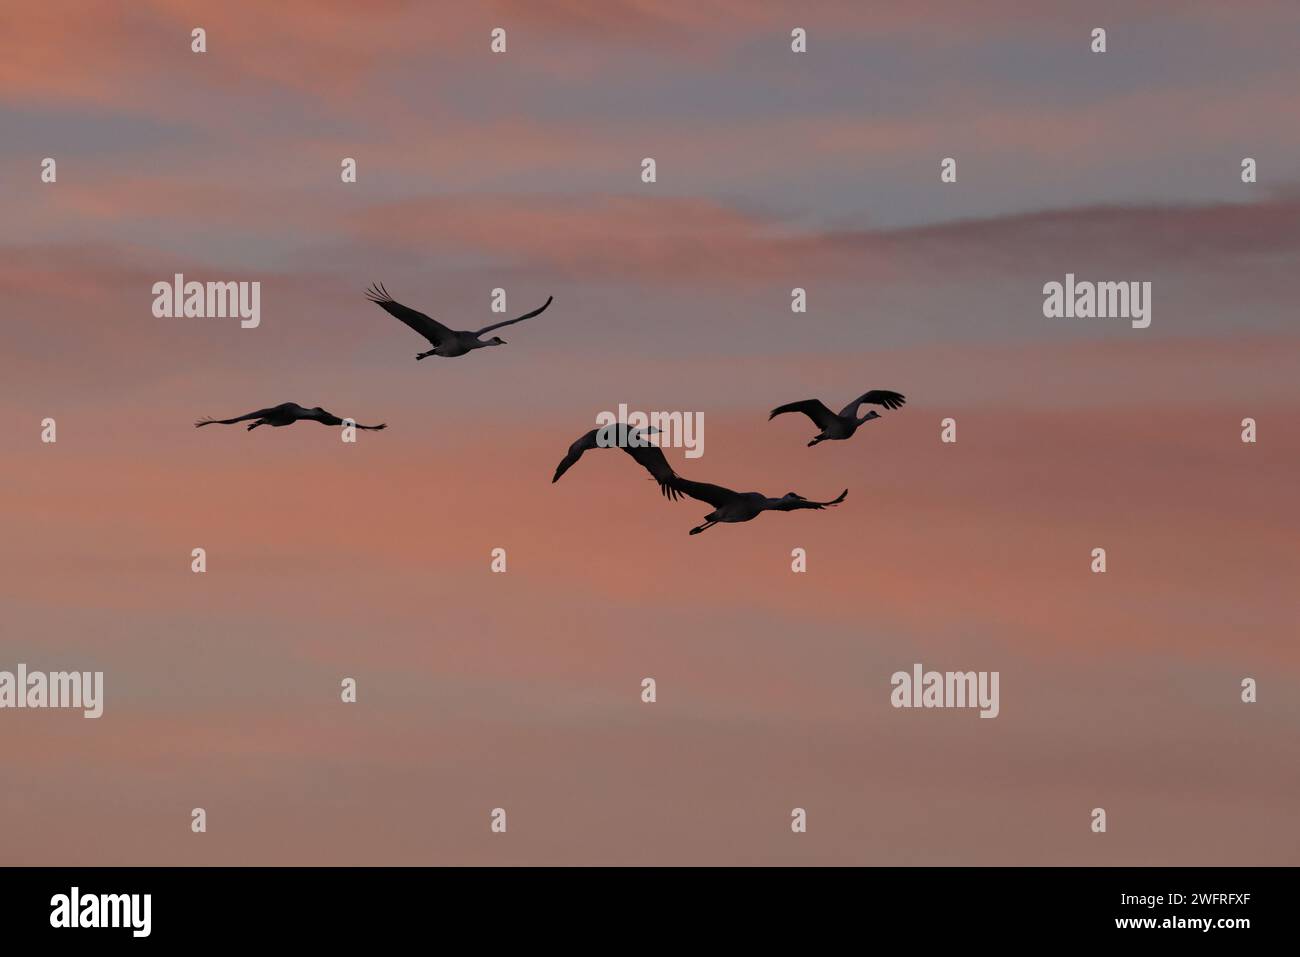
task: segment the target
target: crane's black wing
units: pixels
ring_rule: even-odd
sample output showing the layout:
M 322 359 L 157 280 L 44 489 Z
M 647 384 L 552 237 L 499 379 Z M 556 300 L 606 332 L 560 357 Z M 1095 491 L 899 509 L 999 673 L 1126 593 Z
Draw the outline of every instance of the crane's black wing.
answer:
M 681 492 L 675 487 L 678 477 L 667 461 L 661 448 L 651 445 L 640 446 L 624 445 L 622 449 L 647 471 L 658 484 L 662 494 L 671 500 L 679 499 Z
M 649 444 L 633 445 L 630 441 L 630 437 L 643 435 L 640 429 L 627 430 L 625 425 L 618 428 L 618 445 L 657 481 L 663 494 L 670 499 L 676 499 L 678 495 L 671 483 L 677 477 L 660 448 Z M 577 462 L 586 451 L 600 447 L 598 435 L 606 428 L 592 429 L 572 443 L 566 455 L 556 468 L 552 481 L 554 483 Z
M 580 459 L 584 452 L 597 447 L 597 429 L 593 429 L 570 444 L 568 451 L 555 470 L 552 481 L 554 483 Z
M 547 301 L 540 307 L 517 318 L 493 324 L 478 330 L 473 334 L 477 337 L 481 337 L 486 332 L 535 317 L 547 309 L 553 300 L 553 297 L 548 297 Z
M 429 317 L 394 300 L 381 284 L 373 284 L 366 292 L 367 298 L 381 306 L 386 311 L 428 340 L 435 348 L 445 341 L 454 337 L 454 331 Z
M 888 390 L 872 390 L 863 394 L 848 405 L 841 411 L 840 415 L 845 417 L 856 418 L 858 408 L 862 403 L 880 405 L 889 410 L 897 409 L 905 403 L 905 398 L 902 394 Z
M 806 415 L 819 427 L 825 430 L 835 419 L 834 414 L 818 399 L 808 399 L 779 406 L 770 413 L 769 421 L 780 414 L 798 412 Z
M 673 479 L 671 483 L 673 489 L 677 492 L 712 505 L 716 508 L 720 508 L 736 497 L 737 493 L 727 488 L 706 483 L 695 482 L 678 476 Z

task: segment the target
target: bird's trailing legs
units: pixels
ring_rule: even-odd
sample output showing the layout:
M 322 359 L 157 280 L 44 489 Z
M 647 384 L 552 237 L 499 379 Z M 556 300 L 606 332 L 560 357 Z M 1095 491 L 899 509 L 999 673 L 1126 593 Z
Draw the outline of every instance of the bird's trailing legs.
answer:
M 430 350 L 416 355 L 416 359 L 421 360 L 424 358 L 435 355 L 435 350 Z
M 689 535 L 695 535 L 711 527 L 718 523 L 715 521 L 708 521 L 703 524 L 694 528 L 689 531 Z
M 224 425 L 235 424 L 253 419 L 256 421 L 246 427 L 251 430 L 259 425 L 268 424 L 266 419 L 261 416 L 266 410 L 261 411 L 242 416 L 221 420 L 214 419 L 210 417 L 204 417 L 198 420 L 194 423 L 196 427 L 200 427 L 211 424 L 220 424 Z

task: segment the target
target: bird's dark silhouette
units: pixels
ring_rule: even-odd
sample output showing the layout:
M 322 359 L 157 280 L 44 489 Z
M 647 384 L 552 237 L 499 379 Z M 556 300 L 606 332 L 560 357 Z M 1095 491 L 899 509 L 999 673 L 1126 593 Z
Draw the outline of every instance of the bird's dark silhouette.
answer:
M 672 483 L 678 478 L 660 448 L 649 443 L 647 436 L 658 433 L 658 429 L 652 426 L 647 428 L 630 428 L 620 423 L 614 426 L 593 429 L 574 441 L 554 472 L 552 483 L 557 482 L 587 451 L 602 447 L 619 447 L 645 469 L 658 484 L 662 494 L 671 499 L 680 497 Z
M 550 296 L 542 306 L 517 318 L 489 325 L 476 331 L 466 331 L 452 330 L 426 315 L 394 300 L 381 284 L 373 284 L 366 292 L 367 298 L 378 305 L 429 341 L 434 348 L 416 355 L 417 361 L 429 356 L 458 357 L 480 348 L 507 344 L 504 339 L 495 336 L 487 340 L 480 339 L 487 332 L 532 318 L 543 312 L 554 299 Z
M 695 482 L 677 476 L 670 484 L 675 491 L 714 506 L 714 511 L 705 516 L 704 523 L 690 530 L 689 534 L 695 535 L 718 523 L 736 523 L 749 521 L 765 511 L 790 511 L 800 509 L 822 509 L 840 504 L 847 497 L 847 489 L 831 501 L 819 502 L 811 501 L 791 491 L 781 498 L 771 498 L 757 492 L 737 492 L 717 485 Z
M 902 394 L 887 390 L 870 390 L 847 405 L 836 415 L 818 399 L 808 399 L 780 406 L 770 412 L 769 421 L 780 414 L 798 412 L 808 416 L 822 431 L 808 443 L 809 448 L 823 441 L 849 439 L 861 424 L 881 416 L 873 409 L 860 419 L 856 416 L 860 405 L 865 403 L 879 405 L 889 410 L 901 407 L 906 401 Z
M 343 424 L 343 419 L 319 407 L 306 408 L 294 403 L 284 403 L 277 406 L 263 409 L 230 419 L 219 420 L 206 417 L 196 421 L 194 426 L 199 427 L 211 424 L 221 424 L 226 425 L 253 420 L 246 428 L 251 430 L 263 425 L 278 427 L 284 427 L 302 420 L 315 421 L 328 426 L 339 426 Z M 386 428 L 386 423 L 375 425 L 364 425 L 357 423 L 356 428 L 368 430 L 381 430 Z

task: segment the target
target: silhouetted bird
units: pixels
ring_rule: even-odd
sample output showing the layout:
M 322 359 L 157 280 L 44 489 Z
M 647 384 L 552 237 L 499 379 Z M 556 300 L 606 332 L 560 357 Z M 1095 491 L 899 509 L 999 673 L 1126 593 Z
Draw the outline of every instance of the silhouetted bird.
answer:
M 763 512 L 771 510 L 789 511 L 800 509 L 821 509 L 837 505 L 844 500 L 847 494 L 847 488 L 834 500 L 823 502 L 812 502 L 791 491 L 781 498 L 770 498 L 756 492 L 741 493 L 716 485 L 695 482 L 678 477 L 672 481 L 671 486 L 677 492 L 713 505 L 715 510 L 706 516 L 703 524 L 691 529 L 689 534 L 697 534 L 717 523 L 737 523 L 751 520 Z
M 783 413 L 796 412 L 805 413 L 822 431 L 808 443 L 809 448 L 825 440 L 842 440 L 850 438 L 864 422 L 881 417 L 874 409 L 859 419 L 857 413 L 859 406 L 864 403 L 880 405 L 889 410 L 901 407 L 906 400 L 902 394 L 887 390 L 873 390 L 867 392 L 844 407 L 837 415 L 817 399 L 802 400 L 777 407 L 770 413 L 769 420 Z
M 542 306 L 517 318 L 490 325 L 476 331 L 464 331 L 452 330 L 424 314 L 395 301 L 381 284 L 373 284 L 366 292 L 368 298 L 428 340 L 433 348 L 416 356 L 417 360 L 433 355 L 444 357 L 458 357 L 479 348 L 507 344 L 498 336 L 485 341 L 480 338 L 487 332 L 537 316 L 549 306 L 554 297 L 549 297 Z
M 644 429 L 630 428 L 620 423 L 613 426 L 593 429 L 572 443 L 566 455 L 556 468 L 552 481 L 554 484 L 587 451 L 601 447 L 620 447 L 649 473 L 659 485 L 661 492 L 672 500 L 680 496 L 671 484 L 677 477 L 660 448 L 649 444 L 646 436 L 658 433 L 658 429 L 652 426 Z M 614 442 L 615 446 L 599 444 L 602 431 L 606 433 L 605 440 Z M 633 442 L 647 443 L 634 446 Z
M 306 408 L 294 403 L 285 403 L 277 406 L 259 410 L 232 419 L 218 420 L 207 417 L 197 420 L 194 426 L 199 427 L 210 424 L 232 424 L 249 420 L 256 420 L 246 427 L 250 430 L 262 425 L 277 427 L 287 426 L 301 420 L 315 421 L 328 426 L 338 426 L 343 424 L 343 420 L 320 407 Z M 381 430 L 386 428 L 386 422 L 378 425 L 368 425 L 356 424 L 356 428 L 370 430 Z

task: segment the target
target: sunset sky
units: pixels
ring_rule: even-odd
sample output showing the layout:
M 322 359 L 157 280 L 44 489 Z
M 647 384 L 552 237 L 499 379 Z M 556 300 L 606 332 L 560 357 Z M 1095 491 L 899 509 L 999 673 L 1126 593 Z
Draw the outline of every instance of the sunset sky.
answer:
M 649 2 L 46 2 L 0 10 L 0 413 L 0 669 L 104 671 L 105 713 L 0 710 L 0 864 L 453 864 L 1300 865 L 1300 599 L 1300 312 L 1300 4 L 1285 2 Z M 667 502 L 627 456 L 597 450 L 550 484 L 567 445 L 618 405 L 704 414 L 705 455 L 665 454 L 687 477 L 768 495 L 849 496 L 837 509 L 773 514 L 688 537 L 710 506 Z M 508 347 L 415 363 L 428 344 L 363 297 L 370 281 L 456 329 L 491 324 L 491 289 L 506 289 L 511 317 L 555 297 L 545 315 L 502 331 Z M 891 673 L 926 669 L 1000 671 L 1001 715 L 890 707 Z M 1152 322 L 1044 319 L 1042 286 L 1065 278 L 1152 282 Z M 178 272 L 193 280 L 261 281 L 261 321 L 153 317 L 151 287 Z M 847 441 L 804 447 L 817 428 L 772 407 L 814 396 L 836 409 L 870 387 L 902 391 L 908 401 Z M 332 428 L 191 427 L 288 401 L 390 426 L 345 446 Z M 808 313 L 791 314 L 791 288 L 807 288 Z M 808 834 L 790 832 L 793 807 L 808 809 Z M 492 28 L 507 29 L 508 53 L 489 52 Z M 958 182 L 939 182 L 942 158 L 957 158 Z M 358 703 L 339 701 L 344 676 L 358 680 Z M 508 573 L 490 572 L 491 549 L 507 549 Z M 1258 680 L 1259 702 L 1241 703 L 1242 678 Z M 1107 29 L 1107 53 L 1089 52 L 1092 28 Z M 807 549 L 808 573 L 791 573 L 791 549 Z M 489 832 L 494 807 L 507 809 L 508 833 Z M 208 833 L 190 833 L 193 807 L 207 810 Z M 808 53 L 790 51 L 792 28 L 808 30 Z M 1089 831 L 1092 808 L 1107 809 L 1107 833 Z M 357 159 L 358 182 L 340 182 L 342 158 Z M 1107 574 L 1088 570 L 1095 547 L 1107 549 Z M 1242 157 L 1258 161 L 1258 182 L 1241 182 Z M 192 28 L 207 30 L 207 53 L 190 52 Z M 1258 443 L 1240 441 L 1244 417 L 1258 421 Z M 194 547 L 207 549 L 208 572 L 190 572 Z M 656 158 L 658 182 L 641 182 L 642 158 Z M 657 679 L 658 702 L 640 702 L 645 676 Z M 958 442 L 939 442 L 945 417 L 957 420 Z M 43 418 L 57 420 L 57 443 L 40 442 Z

